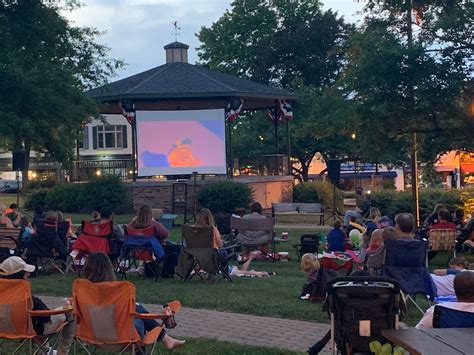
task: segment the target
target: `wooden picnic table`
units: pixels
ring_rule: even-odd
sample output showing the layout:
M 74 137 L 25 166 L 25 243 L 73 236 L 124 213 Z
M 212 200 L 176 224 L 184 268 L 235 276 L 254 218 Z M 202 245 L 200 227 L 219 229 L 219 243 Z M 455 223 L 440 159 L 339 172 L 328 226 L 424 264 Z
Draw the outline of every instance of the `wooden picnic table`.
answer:
M 387 330 L 382 330 L 382 335 L 388 340 L 397 345 L 402 347 L 411 354 L 415 355 L 428 354 L 458 355 L 463 354 L 474 355 L 474 328 L 463 328 L 421 329 L 409 328 L 411 329 Z

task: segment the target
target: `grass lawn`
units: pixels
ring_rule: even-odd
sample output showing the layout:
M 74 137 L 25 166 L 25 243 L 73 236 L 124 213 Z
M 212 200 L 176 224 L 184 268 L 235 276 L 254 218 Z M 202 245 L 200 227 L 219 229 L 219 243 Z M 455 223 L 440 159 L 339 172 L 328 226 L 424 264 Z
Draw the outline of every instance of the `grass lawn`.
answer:
M 300 355 L 304 353 L 274 348 L 268 348 L 260 346 L 251 346 L 202 338 L 188 338 L 185 345 L 182 348 L 171 351 L 172 354 L 181 355 L 189 354 L 198 355 L 216 354 L 237 355 Z M 168 354 L 171 352 L 158 344 L 155 348 L 154 354 Z M 5 354 L 10 353 L 14 350 L 13 346 L 3 346 L 0 350 L 0 354 Z M 77 354 L 87 354 L 77 344 Z M 95 354 L 110 354 L 110 352 L 97 351 Z M 151 350 L 151 347 L 147 348 Z
M 16 203 L 17 201 L 17 195 L 15 194 L 0 193 L 0 204 L 3 204 L 8 207 L 11 203 Z M 20 206 L 22 203 L 22 199 L 20 195 Z
M 137 286 L 137 299 L 143 303 L 163 303 L 169 300 L 179 299 L 185 307 L 208 309 L 266 316 L 322 322 L 327 323 L 328 319 L 327 315 L 321 311 L 321 303 L 312 303 L 298 299 L 301 287 L 305 281 L 305 274 L 299 270 L 299 264 L 296 260 L 296 253 L 292 245 L 297 243 L 300 235 L 309 231 L 297 230 L 289 230 L 289 241 L 278 245 L 278 251 L 289 251 L 292 260 L 285 262 L 256 262 L 252 265 L 256 270 L 275 271 L 277 276 L 261 279 L 241 277 L 236 279 L 231 283 L 217 277 L 215 282 L 203 282 L 196 277 L 189 282 L 183 283 L 177 276 L 173 279 L 162 279 L 156 283 L 151 279 L 146 279 L 133 275 L 131 280 Z M 64 276 L 55 274 L 31 279 L 33 292 L 38 295 L 66 296 L 71 294 L 72 282 L 76 275 Z M 451 255 L 447 253 L 440 253 L 431 263 L 431 268 L 438 268 L 445 267 Z M 411 305 L 409 312 L 407 323 L 412 325 L 417 323 L 422 315 Z M 174 228 L 171 233 L 170 239 L 176 242 L 180 241 L 180 228 Z M 420 300 L 426 309 L 427 303 Z M 474 255 L 470 255 L 473 262 Z

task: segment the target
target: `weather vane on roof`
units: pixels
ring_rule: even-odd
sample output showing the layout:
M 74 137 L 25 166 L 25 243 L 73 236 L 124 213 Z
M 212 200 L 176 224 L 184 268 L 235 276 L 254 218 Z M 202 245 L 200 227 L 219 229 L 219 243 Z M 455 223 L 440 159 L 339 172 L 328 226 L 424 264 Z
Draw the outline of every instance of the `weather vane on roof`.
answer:
M 173 35 L 175 36 L 175 40 L 177 43 L 178 36 L 181 34 L 178 31 L 182 29 L 179 27 L 178 26 L 178 21 L 174 21 L 172 24 L 174 28 L 174 32 Z

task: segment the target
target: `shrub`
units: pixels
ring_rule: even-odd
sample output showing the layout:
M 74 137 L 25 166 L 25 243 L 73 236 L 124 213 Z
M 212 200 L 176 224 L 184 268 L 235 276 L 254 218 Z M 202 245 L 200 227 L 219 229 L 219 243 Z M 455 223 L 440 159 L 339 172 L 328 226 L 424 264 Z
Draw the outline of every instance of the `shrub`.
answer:
M 301 183 L 295 186 L 293 194 L 293 198 L 294 202 L 309 203 L 320 203 L 327 208 L 332 208 L 333 202 L 334 190 L 336 195 L 336 207 L 342 207 L 342 193 L 338 188 L 334 189 L 333 185 L 325 181 L 319 180 L 318 181 Z
M 87 207 L 93 210 L 99 210 L 102 208 L 108 208 L 114 210 L 123 210 L 123 208 L 127 203 L 126 193 L 127 189 L 117 176 L 106 176 L 95 179 L 85 185 L 85 189 L 84 193 L 88 196 L 86 202 L 82 207 Z
M 382 190 L 384 191 L 373 192 L 371 195 L 371 205 L 379 208 L 383 215 L 389 216 L 393 218 L 396 214 L 403 212 L 412 212 L 412 199 L 410 190 L 399 192 L 391 190 Z M 428 189 L 420 189 L 420 215 L 421 219 L 425 219 L 432 211 L 437 203 L 443 203 L 451 211 L 463 204 L 463 200 L 461 194 L 458 190 Z
M 37 206 L 41 206 L 44 207 L 45 205 L 45 201 L 48 191 L 48 189 L 43 188 L 41 189 L 37 189 L 25 195 L 25 198 L 24 207 L 28 209 L 33 209 L 37 207 Z
M 69 184 L 64 184 L 58 185 L 49 190 L 45 199 L 45 207 L 52 210 L 60 210 L 64 212 L 75 213 L 79 212 L 86 202 L 87 198 L 86 194 L 84 192 L 84 186 L 87 184 Z
M 49 190 L 45 199 L 45 206 L 50 209 L 55 210 L 59 210 L 70 213 L 79 213 L 82 211 L 91 211 L 95 209 L 100 209 L 104 207 L 122 211 L 127 204 L 126 192 L 126 188 L 117 177 L 102 177 L 83 184 L 64 184 L 58 185 Z
M 23 193 L 27 193 L 31 191 L 43 189 L 48 189 L 53 187 L 57 184 L 55 180 L 35 180 L 33 181 L 29 181 L 27 185 L 23 187 L 22 191 Z
M 229 214 L 234 212 L 236 208 L 246 208 L 253 200 L 252 196 L 253 192 L 249 186 L 238 182 L 224 181 L 226 182 L 221 182 L 204 186 L 199 192 L 197 198 L 199 205 L 210 210 L 213 214 L 220 213 L 227 213 Z

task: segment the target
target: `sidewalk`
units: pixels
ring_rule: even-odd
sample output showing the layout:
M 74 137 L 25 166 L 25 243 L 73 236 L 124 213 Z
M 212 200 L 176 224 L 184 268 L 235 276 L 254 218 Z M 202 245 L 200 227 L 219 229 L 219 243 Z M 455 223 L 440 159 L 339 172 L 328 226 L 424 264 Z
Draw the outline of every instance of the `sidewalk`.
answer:
M 175 338 L 190 337 L 200 337 L 249 345 L 272 347 L 304 352 L 318 340 L 324 336 L 329 329 L 329 325 L 311 322 L 250 315 L 198 309 L 187 308 L 183 307 L 181 311 L 176 317 L 179 326 L 167 332 Z M 63 305 L 63 299 L 59 297 L 41 296 L 42 300 L 51 308 Z M 143 305 L 151 312 L 161 312 L 161 307 L 156 305 Z M 321 354 L 330 354 L 328 345 Z
M 276 223 L 275 225 L 275 229 L 307 229 L 318 232 L 325 232 L 329 231 L 332 227 L 328 225 L 324 225 L 322 226 L 318 224 L 297 223 Z

